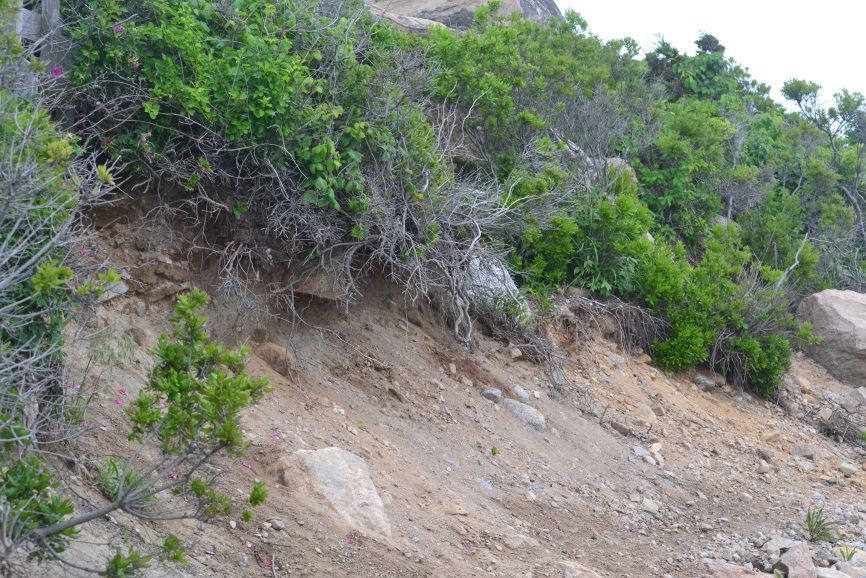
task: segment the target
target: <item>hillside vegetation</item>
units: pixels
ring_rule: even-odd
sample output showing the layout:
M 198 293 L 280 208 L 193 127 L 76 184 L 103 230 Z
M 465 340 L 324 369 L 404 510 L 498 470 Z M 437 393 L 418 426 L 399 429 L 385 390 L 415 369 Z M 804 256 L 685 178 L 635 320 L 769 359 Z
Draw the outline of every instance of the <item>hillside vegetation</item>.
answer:
M 25 50 L 9 37 L 3 43 L 0 102 L 4 198 L 13 200 L 0 215 L 0 337 L 3 437 L 7 460 L 38 445 L 41 434 L 74 431 L 76 412 L 67 407 L 62 376 L 63 326 L 117 276 L 75 267 L 73 247 L 86 232 L 76 216 L 84 204 L 106 199 L 113 187 L 131 195 L 154 195 L 200 225 L 202 243 L 227 255 L 220 273 L 224 291 L 249 292 L 241 261 L 266 269 L 314 262 L 336 266 L 345 302 L 359 297 L 359 280 L 381 270 L 415 298 L 434 299 L 459 340 L 471 346 L 473 317 L 525 329 L 542 319 L 548 294 L 582 287 L 601 299 L 629 300 L 664 321 L 650 338 L 655 364 L 673 370 L 705 365 L 763 396 L 773 396 L 790 364 L 791 349 L 813 342 L 809 328 L 796 322 L 791 310 L 805 294 L 830 287 L 863 290 L 866 102 L 861 94 L 842 91 L 825 109 L 817 84 L 793 78 L 782 89 L 798 112 L 789 112 L 709 33 L 697 38 L 695 54 L 682 54 L 663 40 L 646 56 L 630 38 L 605 42 L 592 35 L 577 12 L 543 24 L 503 13 L 495 0 L 476 10 L 474 27 L 463 34 L 435 26 L 426 37 L 408 35 L 367 13 L 363 2 L 244 0 L 226 2 L 151 0 L 76 0 L 66 3 L 66 34 L 74 44 L 72 66 L 31 70 Z M 25 545 L 35 558 L 57 556 L 74 533 L 62 520 L 72 509 L 52 495 L 42 459 L 36 455 L 3 470 L 7 512 L 38 505 L 28 520 L 7 535 L 6 559 Z M 469 277 L 481 265 L 500 262 L 510 268 L 523 296 L 493 304 L 476 302 Z M 46 110 L 60 92 L 78 120 L 68 135 L 53 127 Z M 192 469 L 186 487 L 206 509 L 219 501 Z M 131 551 L 111 562 L 130 571 L 147 563 Z M 160 415 L 149 413 L 139 436 L 158 435 Z M 232 404 L 231 415 L 260 395 L 260 384 Z M 243 374 L 243 364 L 234 358 L 225 378 Z M 215 445 L 233 451 L 242 445 L 234 436 Z M 530 320 L 521 301 L 533 301 L 540 313 Z M 36 92 L 20 78 L 40 78 Z M 124 508 L 122 482 L 113 502 Z M 200 334 L 187 338 L 192 349 L 200 346 Z M 41 419 L 28 417 L 37 402 Z

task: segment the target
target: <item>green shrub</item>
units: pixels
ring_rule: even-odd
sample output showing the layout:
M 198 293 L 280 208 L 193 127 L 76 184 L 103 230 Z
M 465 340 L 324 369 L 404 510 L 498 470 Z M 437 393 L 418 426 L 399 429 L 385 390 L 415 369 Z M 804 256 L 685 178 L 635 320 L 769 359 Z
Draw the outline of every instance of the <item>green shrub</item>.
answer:
M 707 245 L 699 263 L 693 267 L 685 267 L 681 296 L 664 284 L 664 299 L 658 290 L 647 291 L 653 297 L 656 309 L 665 315 L 670 325 L 670 335 L 655 344 L 656 362 L 662 367 L 680 369 L 707 363 L 739 384 L 748 385 L 763 396 L 770 396 L 781 384 L 781 375 L 789 369 L 791 345 L 801 346 L 814 342 L 808 324 L 801 327 L 791 314 L 788 302 L 774 284 L 781 277 L 781 272 L 759 267 L 747 247 L 743 247 L 735 226 L 713 226 L 707 239 Z

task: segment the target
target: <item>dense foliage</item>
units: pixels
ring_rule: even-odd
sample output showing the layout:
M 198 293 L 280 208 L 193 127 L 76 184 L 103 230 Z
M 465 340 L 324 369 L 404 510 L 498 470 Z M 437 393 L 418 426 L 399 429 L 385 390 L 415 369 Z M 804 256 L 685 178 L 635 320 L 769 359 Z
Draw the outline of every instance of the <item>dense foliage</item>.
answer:
M 339 259 L 350 284 L 375 265 L 422 294 L 444 289 L 457 336 L 469 342 L 465 321 L 471 299 L 460 281 L 470 264 L 495 253 L 512 267 L 520 283 L 536 292 L 571 285 L 642 302 L 669 322 L 669 332 L 658 336 L 655 352 L 658 363 L 677 369 L 707 363 L 741 383 L 771 395 L 787 365 L 788 352 L 810 339 L 789 314 L 799 295 L 828 286 L 860 288 L 864 231 L 861 206 L 864 102 L 860 94 L 838 94 L 834 108 L 821 109 L 815 84 L 792 79 L 784 92 L 803 112 L 793 115 L 767 97 L 769 90 L 725 54 L 724 45 L 707 33 L 697 39 L 695 55 L 681 53 L 663 40 L 642 61 L 631 38 L 604 42 L 587 32 L 587 24 L 576 12 L 545 24 L 502 13 L 499 1 L 478 8 L 473 28 L 462 34 L 434 26 L 427 37 L 411 37 L 371 18 L 360 3 L 239 1 L 230 3 L 100 0 L 70 4 L 81 19 L 71 33 L 80 46 L 71 81 L 80 88 L 79 107 L 108 154 L 120 154 L 141 175 L 182 184 L 205 209 L 267 224 L 267 232 L 288 255 Z

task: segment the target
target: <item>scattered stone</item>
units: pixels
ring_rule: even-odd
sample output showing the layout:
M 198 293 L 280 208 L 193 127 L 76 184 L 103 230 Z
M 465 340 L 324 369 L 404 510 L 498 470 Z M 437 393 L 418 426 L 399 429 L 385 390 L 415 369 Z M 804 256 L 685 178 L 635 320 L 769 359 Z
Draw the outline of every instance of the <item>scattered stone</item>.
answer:
M 833 411 L 831 408 L 825 407 L 818 412 L 818 416 L 821 420 L 825 422 L 829 422 L 833 415 Z
M 143 302 L 139 302 L 132 306 L 134 311 L 138 317 L 144 317 L 147 311 L 147 305 Z
M 621 365 L 625 363 L 625 361 L 626 361 L 624 357 L 620 355 L 611 353 L 608 357 L 609 357 L 612 362 L 617 365 Z
M 285 348 L 273 343 L 265 343 L 255 348 L 255 354 L 279 374 L 288 378 L 292 377 L 295 365 L 295 359 L 293 354 Z
M 538 541 L 528 536 L 521 534 L 512 534 L 504 538 L 503 542 L 506 547 L 512 550 L 528 550 L 533 551 L 538 549 L 540 545 Z
M 189 288 L 189 282 L 161 281 L 147 290 L 146 297 L 150 303 L 154 303 L 166 298 L 171 297 Z
M 655 425 L 657 420 L 656 415 L 648 405 L 639 402 L 631 413 L 631 422 L 634 427 L 642 429 L 647 429 Z
M 708 568 L 713 578 L 736 578 L 763 577 L 767 578 L 767 575 L 741 566 L 737 566 L 717 561 L 713 561 L 708 564 Z
M 511 359 L 514 360 L 518 359 L 522 357 L 522 351 L 518 348 L 514 347 L 516 348 L 511 348 L 510 353 Z
M 790 549 L 782 555 L 778 562 L 774 563 L 773 570 L 778 571 L 788 578 L 817 578 L 817 572 L 812 559 L 812 554 L 808 545 L 804 543 L 800 543 Z
M 614 421 L 610 422 L 612 428 L 623 436 L 627 436 L 631 435 L 631 430 L 627 425 Z
M 651 364 L 652 360 L 652 359 L 648 354 L 644 353 L 642 353 L 637 357 L 637 361 L 641 363 L 647 364 Z
M 360 531 L 391 540 L 391 527 L 381 499 L 370 477 L 366 462 L 356 455 L 337 447 L 330 447 L 319 450 L 300 450 L 289 456 L 282 456 L 277 462 L 277 471 L 279 483 L 289 488 L 294 492 L 302 492 L 314 499 L 319 495 L 323 495 L 341 518 Z
M 848 562 L 840 562 L 835 565 L 835 569 L 842 573 L 844 576 L 844 578 L 861 578 L 866 572 L 864 569 Z
M 765 461 L 766 460 L 761 459 L 760 462 L 758 469 L 758 473 L 761 474 L 765 474 L 769 473 L 773 471 L 772 466 Z
M 664 417 L 666 414 L 665 409 L 659 404 L 657 403 L 650 406 L 653 413 L 658 417 Z
M 487 389 L 482 392 L 482 396 L 492 401 L 497 402 L 501 399 L 502 395 L 501 390 L 497 389 Z
M 407 400 L 403 393 L 396 387 L 396 384 L 387 387 L 387 392 L 400 402 L 405 404 Z
M 855 578 L 859 578 L 865 573 L 863 568 L 857 570 L 858 574 L 852 574 L 850 575 L 835 569 L 829 568 L 817 568 L 817 578 L 851 578 L 853 575 Z
M 148 342 L 149 335 L 150 335 L 148 331 L 142 327 L 135 326 L 137 327 L 132 327 L 127 330 L 127 334 L 131 336 L 134 342 L 140 347 L 146 347 Z
M 644 498 L 641 503 L 641 508 L 642 510 L 651 514 L 657 514 L 660 507 L 658 503 L 648 498 Z
M 270 522 L 271 523 L 273 528 L 279 531 L 281 531 L 285 529 L 285 522 L 279 519 L 271 519 Z
M 423 328 L 424 324 L 417 309 L 409 309 L 406 314 L 406 318 L 408 322 L 420 328 Z
M 571 561 L 560 560 L 553 563 L 553 567 L 563 573 L 563 578 L 600 578 L 596 572 L 578 563 Z
M 518 385 L 512 385 L 512 391 L 516 396 L 525 401 L 530 400 L 530 395 L 522 386 Z
M 125 294 L 129 291 L 129 286 L 121 280 L 107 286 L 97 300 L 97 303 L 104 303 Z
M 803 457 L 812 461 L 816 461 L 817 448 L 814 444 L 802 443 L 796 443 L 791 446 L 790 453 L 792 456 Z
M 230 520 L 228 523 L 231 529 L 235 529 L 237 525 L 237 522 L 233 520 Z
M 779 441 L 781 437 L 781 433 L 775 429 L 766 429 L 761 434 L 761 441 L 769 443 Z
M 849 476 L 855 475 L 859 470 L 857 466 L 850 463 L 844 462 L 839 465 L 839 471 L 843 473 L 844 475 Z
M 714 380 L 703 375 L 697 375 L 693 380 L 694 385 L 703 391 L 709 390 L 715 386 Z
M 515 400 L 509 399 L 502 399 L 501 404 L 519 419 L 534 429 L 540 432 L 544 432 L 545 428 L 545 419 L 542 413 L 536 409 Z
M 852 391 L 852 396 L 855 401 L 861 405 L 866 405 L 866 387 L 861 387 Z

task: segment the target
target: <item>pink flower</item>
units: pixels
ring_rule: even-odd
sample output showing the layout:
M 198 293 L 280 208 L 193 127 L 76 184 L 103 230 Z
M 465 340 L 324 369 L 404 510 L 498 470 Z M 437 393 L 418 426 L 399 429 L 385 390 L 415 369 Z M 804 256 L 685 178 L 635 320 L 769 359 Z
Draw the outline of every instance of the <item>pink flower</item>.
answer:
M 80 255 L 87 255 L 87 253 L 86 249 L 82 248 L 79 250 Z
M 61 66 L 57 66 L 53 68 L 52 72 L 52 76 L 55 78 L 59 78 L 63 73 L 63 67 Z
M 165 407 L 165 403 L 161 402 L 157 404 L 156 403 L 156 407 L 160 408 L 164 408 Z
M 188 552 L 188 556 L 194 558 L 196 557 L 194 556 L 196 556 L 194 552 Z
M 120 405 L 122 405 L 123 402 L 121 400 L 117 399 L 114 400 L 115 404 Z
M 86 428 L 90 426 L 89 425 L 87 422 L 83 422 L 80 426 Z
M 243 462 L 242 465 L 246 468 L 251 469 L 251 465 L 249 463 L 245 462 Z
M 79 130 L 77 134 L 80 136 L 84 136 L 85 133 L 84 130 Z
M 115 23 L 115 24 L 112 28 L 112 30 L 116 33 L 121 33 L 123 29 L 121 23 Z
M 273 435 L 270 437 L 274 440 L 278 440 L 280 439 L 278 435 Z
M 248 541 L 247 542 L 246 540 L 245 545 L 247 548 L 252 548 L 252 543 Z
M 127 392 L 126 392 L 125 388 L 121 388 L 120 390 L 119 388 L 119 393 L 123 395 L 126 395 Z
M 350 539 L 346 539 L 345 542 L 347 544 L 351 544 L 351 540 Z

